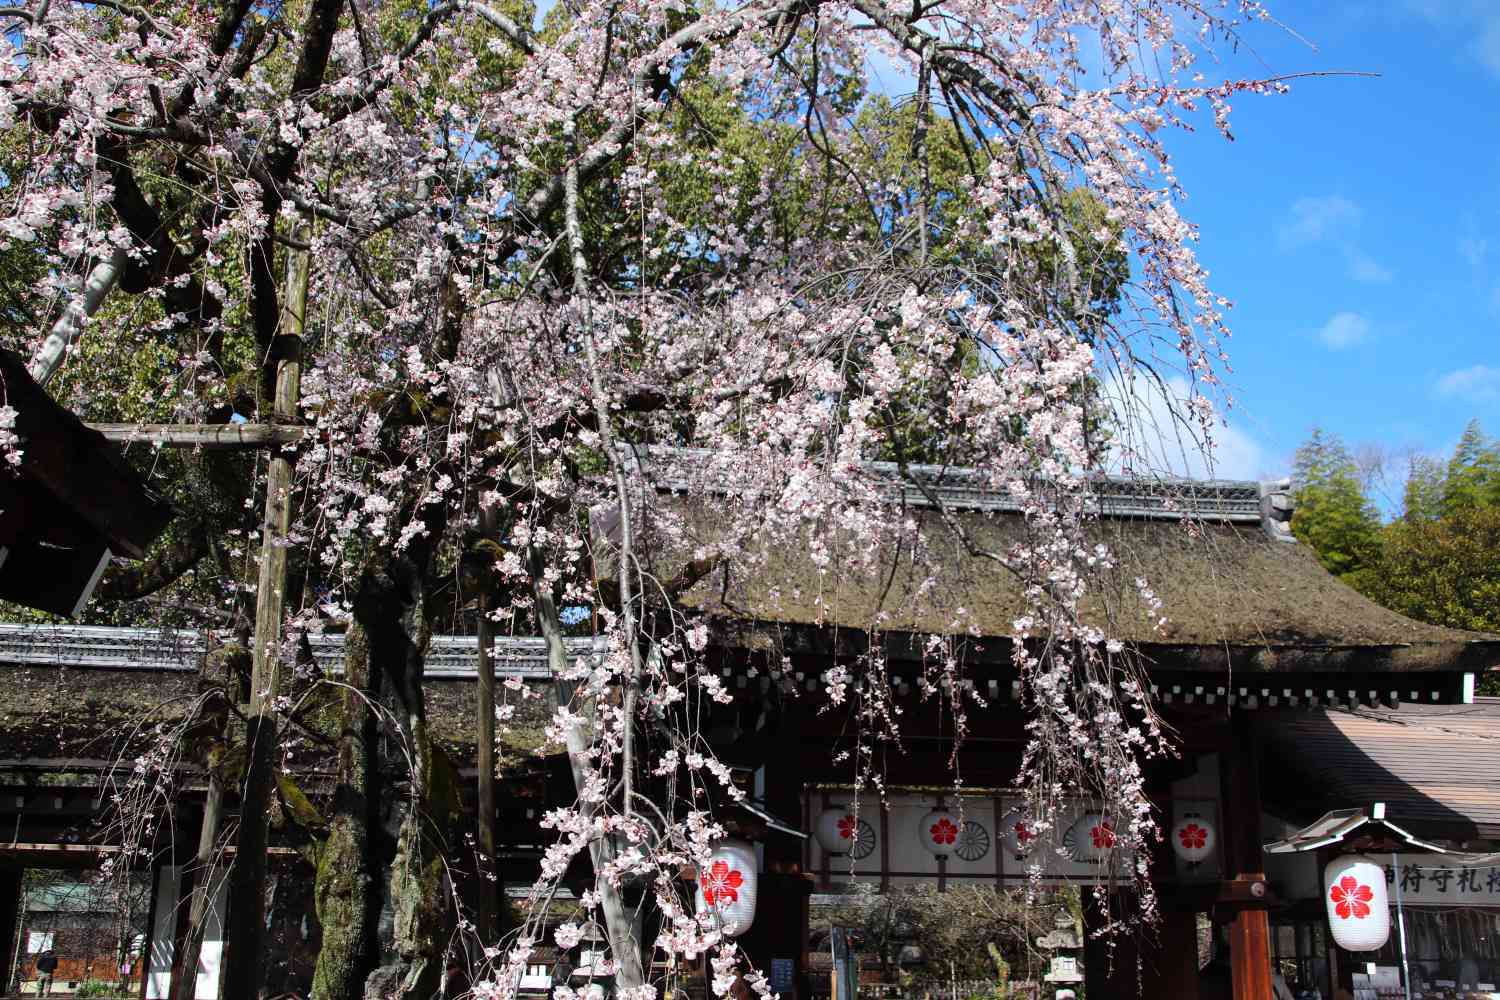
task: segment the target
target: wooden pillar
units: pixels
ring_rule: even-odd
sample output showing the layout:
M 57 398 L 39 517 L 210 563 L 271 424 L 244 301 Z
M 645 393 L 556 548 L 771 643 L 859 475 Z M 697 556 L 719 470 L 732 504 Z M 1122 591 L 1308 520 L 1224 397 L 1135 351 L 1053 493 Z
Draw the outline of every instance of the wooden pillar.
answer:
M 1102 925 L 1103 918 L 1098 912 L 1089 890 L 1085 890 L 1083 903 L 1085 934 L 1083 960 L 1086 992 L 1088 997 L 1105 997 L 1126 1000 L 1130 998 L 1156 998 L 1147 985 L 1149 981 L 1144 969 L 1147 957 L 1141 953 L 1141 943 L 1135 934 L 1127 931 L 1110 938 L 1095 937 L 1095 933 Z M 1050 990 L 1075 984 L 1059 983 L 1044 983 L 1044 996 L 1051 996 Z
M 182 867 L 169 864 L 156 866 L 154 871 L 152 913 L 144 963 L 147 976 L 145 1000 L 164 1000 L 171 996 L 171 981 L 176 949 L 176 931 Z
M 4 974 L 0 981 L 0 988 L 8 993 L 15 974 L 13 961 L 18 952 L 16 938 L 21 929 L 18 925 L 22 888 L 22 869 L 8 866 L 0 867 L 0 947 L 4 947 L 4 954 L 0 958 L 0 973 Z
M 786 1000 L 797 1000 L 801 995 L 802 968 L 808 921 L 809 898 L 814 888 L 812 880 L 800 874 L 765 873 L 760 875 L 755 918 L 749 930 L 738 940 L 752 964 L 771 979 L 773 989 Z
M 1221 905 L 1228 909 L 1230 953 L 1234 1000 L 1272 1000 L 1270 940 L 1260 822 L 1261 813 L 1257 755 L 1249 712 L 1236 711 L 1230 721 L 1230 741 L 1220 755 L 1225 859 L 1229 879 L 1220 892 Z
M 815 888 L 811 875 L 803 870 L 804 840 L 769 829 L 762 843 L 765 873 L 761 877 L 756 918 L 743 943 L 760 971 L 771 977 L 773 988 L 786 1000 L 805 997 L 806 946 L 809 920 L 809 898 Z M 805 764 L 786 752 L 768 753 L 757 787 L 768 810 L 782 820 L 792 820 L 803 811 Z M 790 740 L 781 740 L 783 746 L 795 746 Z
M 1199 962 L 1196 912 L 1182 909 L 1170 910 L 1161 911 L 1156 941 L 1146 944 L 1143 966 L 1142 996 L 1170 1000 L 1199 1000 Z

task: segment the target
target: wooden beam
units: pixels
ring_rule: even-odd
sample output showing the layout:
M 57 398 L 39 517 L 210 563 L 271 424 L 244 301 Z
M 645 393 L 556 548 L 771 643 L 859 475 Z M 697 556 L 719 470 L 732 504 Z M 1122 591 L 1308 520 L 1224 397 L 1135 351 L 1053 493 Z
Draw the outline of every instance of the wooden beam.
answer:
M 240 448 L 265 448 L 299 443 L 308 433 L 308 428 L 286 425 L 251 423 L 205 424 L 165 424 L 92 423 L 85 425 L 101 433 L 108 440 L 120 443 L 144 443 L 165 447 L 183 448 L 198 447 L 231 449 Z

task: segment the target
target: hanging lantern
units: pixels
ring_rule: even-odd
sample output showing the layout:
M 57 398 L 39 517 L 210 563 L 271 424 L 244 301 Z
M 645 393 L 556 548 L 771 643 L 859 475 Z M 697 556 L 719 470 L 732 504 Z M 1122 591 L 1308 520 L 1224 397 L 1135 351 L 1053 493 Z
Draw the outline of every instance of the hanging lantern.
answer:
M 726 936 L 736 937 L 748 930 L 754 920 L 757 895 L 757 862 L 754 847 L 740 840 L 725 840 L 714 847 L 707 866 L 699 870 L 696 893 L 697 911 L 701 913 L 712 910 L 716 913 Z
M 1002 817 L 999 828 L 999 833 L 1006 851 L 1017 860 L 1022 859 L 1030 853 L 1037 841 L 1038 835 L 1025 810 L 1019 807 L 1011 810 Z
M 1108 860 L 1114 852 L 1120 839 L 1111 821 L 1100 813 L 1087 813 L 1079 818 L 1068 830 L 1064 836 L 1064 846 L 1073 859 L 1080 862 L 1100 863 Z
M 960 836 L 960 824 L 945 806 L 939 805 L 921 819 L 917 832 L 919 842 L 923 848 L 937 858 L 942 859 L 953 853 Z
M 1216 832 L 1212 823 L 1196 812 L 1187 812 L 1172 829 L 1170 835 L 1172 849 L 1177 857 L 1188 863 L 1189 867 L 1196 867 L 1216 851 Z
M 1324 871 L 1325 901 L 1332 935 L 1338 946 L 1351 951 L 1373 951 L 1382 947 L 1389 937 L 1390 921 L 1385 869 L 1379 863 L 1366 857 L 1346 855 L 1329 862 Z
M 827 855 L 834 856 L 848 855 L 858 860 L 868 856 L 875 846 L 875 829 L 866 821 L 858 818 L 845 806 L 837 805 L 823 810 L 818 816 L 814 829 L 816 839 Z
M 825 853 L 836 856 L 849 853 L 855 841 L 858 831 L 858 822 L 856 817 L 843 806 L 832 806 L 823 810 L 818 816 L 815 827 L 815 837 Z

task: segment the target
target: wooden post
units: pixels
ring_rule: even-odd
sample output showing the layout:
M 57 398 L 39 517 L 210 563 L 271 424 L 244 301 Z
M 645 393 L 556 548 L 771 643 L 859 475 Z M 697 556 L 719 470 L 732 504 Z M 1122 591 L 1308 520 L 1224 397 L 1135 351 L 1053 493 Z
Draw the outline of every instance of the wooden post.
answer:
M 173 1000 L 194 1000 L 205 923 L 214 892 L 216 846 L 224 795 L 223 783 L 210 768 L 208 789 L 205 801 L 196 856 L 191 869 L 192 890 L 187 927 L 174 978 Z
M 275 756 L 280 734 L 273 705 L 281 687 L 279 673 L 286 565 L 285 539 L 290 530 L 293 457 L 278 449 L 270 455 L 257 589 L 251 687 L 246 728 L 248 763 L 242 794 L 236 857 L 230 871 L 230 902 L 224 1000 L 255 1000 L 259 994 L 265 966 L 263 951 L 269 814 L 275 781 Z M 272 354 L 276 367 L 273 419 L 278 423 L 292 423 L 297 417 L 309 264 L 307 251 L 296 251 L 288 261 L 284 300 Z M 294 236 L 305 235 L 305 227 Z
M 0 947 L 4 947 L 4 954 L 0 956 L 0 972 L 4 976 L 0 980 L 0 986 L 9 994 L 15 973 L 15 960 L 19 952 L 17 937 L 22 928 L 18 926 L 20 914 L 22 887 L 22 870 L 8 865 L 0 866 Z
M 1145 947 L 1142 996 L 1168 1000 L 1198 1000 L 1200 994 L 1197 931 L 1197 914 L 1193 910 L 1164 908 L 1161 912 L 1156 939 Z
M 1260 832 L 1260 797 L 1256 748 L 1250 717 L 1246 712 L 1236 711 L 1230 721 L 1230 740 L 1220 756 L 1225 858 L 1231 881 L 1220 895 L 1231 897 L 1230 950 L 1234 1000 L 1272 1000 L 1270 938 Z M 1258 884 L 1260 895 L 1253 893 Z
M 477 792 L 479 855 L 477 918 L 478 935 L 485 947 L 494 946 L 498 936 L 498 892 L 502 887 L 490 881 L 499 877 L 496 868 L 495 738 L 495 677 L 492 656 L 493 629 L 489 616 L 491 566 L 485 565 L 481 577 L 477 628 L 478 660 L 478 729 Z M 493 508 L 484 505 L 480 512 L 480 535 L 489 540 L 495 534 L 497 517 Z

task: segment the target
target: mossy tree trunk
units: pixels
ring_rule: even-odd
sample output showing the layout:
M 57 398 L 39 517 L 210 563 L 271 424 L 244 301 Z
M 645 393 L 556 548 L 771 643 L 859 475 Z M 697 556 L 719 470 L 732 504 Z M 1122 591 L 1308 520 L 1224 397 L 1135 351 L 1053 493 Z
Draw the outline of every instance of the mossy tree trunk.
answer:
M 363 994 L 365 981 L 379 962 L 377 928 L 381 897 L 371 840 L 375 824 L 374 764 L 376 757 L 376 716 L 370 704 L 368 638 L 363 625 L 355 621 L 345 637 L 345 689 L 341 695 L 338 775 L 331 808 L 328 838 L 320 849 L 315 881 L 315 905 L 323 936 L 312 984 L 312 1000 L 355 1000 Z
M 324 936 L 314 980 L 313 1000 L 357 1000 L 363 995 L 389 1000 L 428 1000 L 439 993 L 451 923 L 445 891 L 446 856 L 460 811 L 454 767 L 430 739 L 421 676 L 430 633 L 426 609 L 425 552 L 376 555 L 363 573 L 347 645 L 339 778 L 328 837 L 319 856 L 316 899 Z

